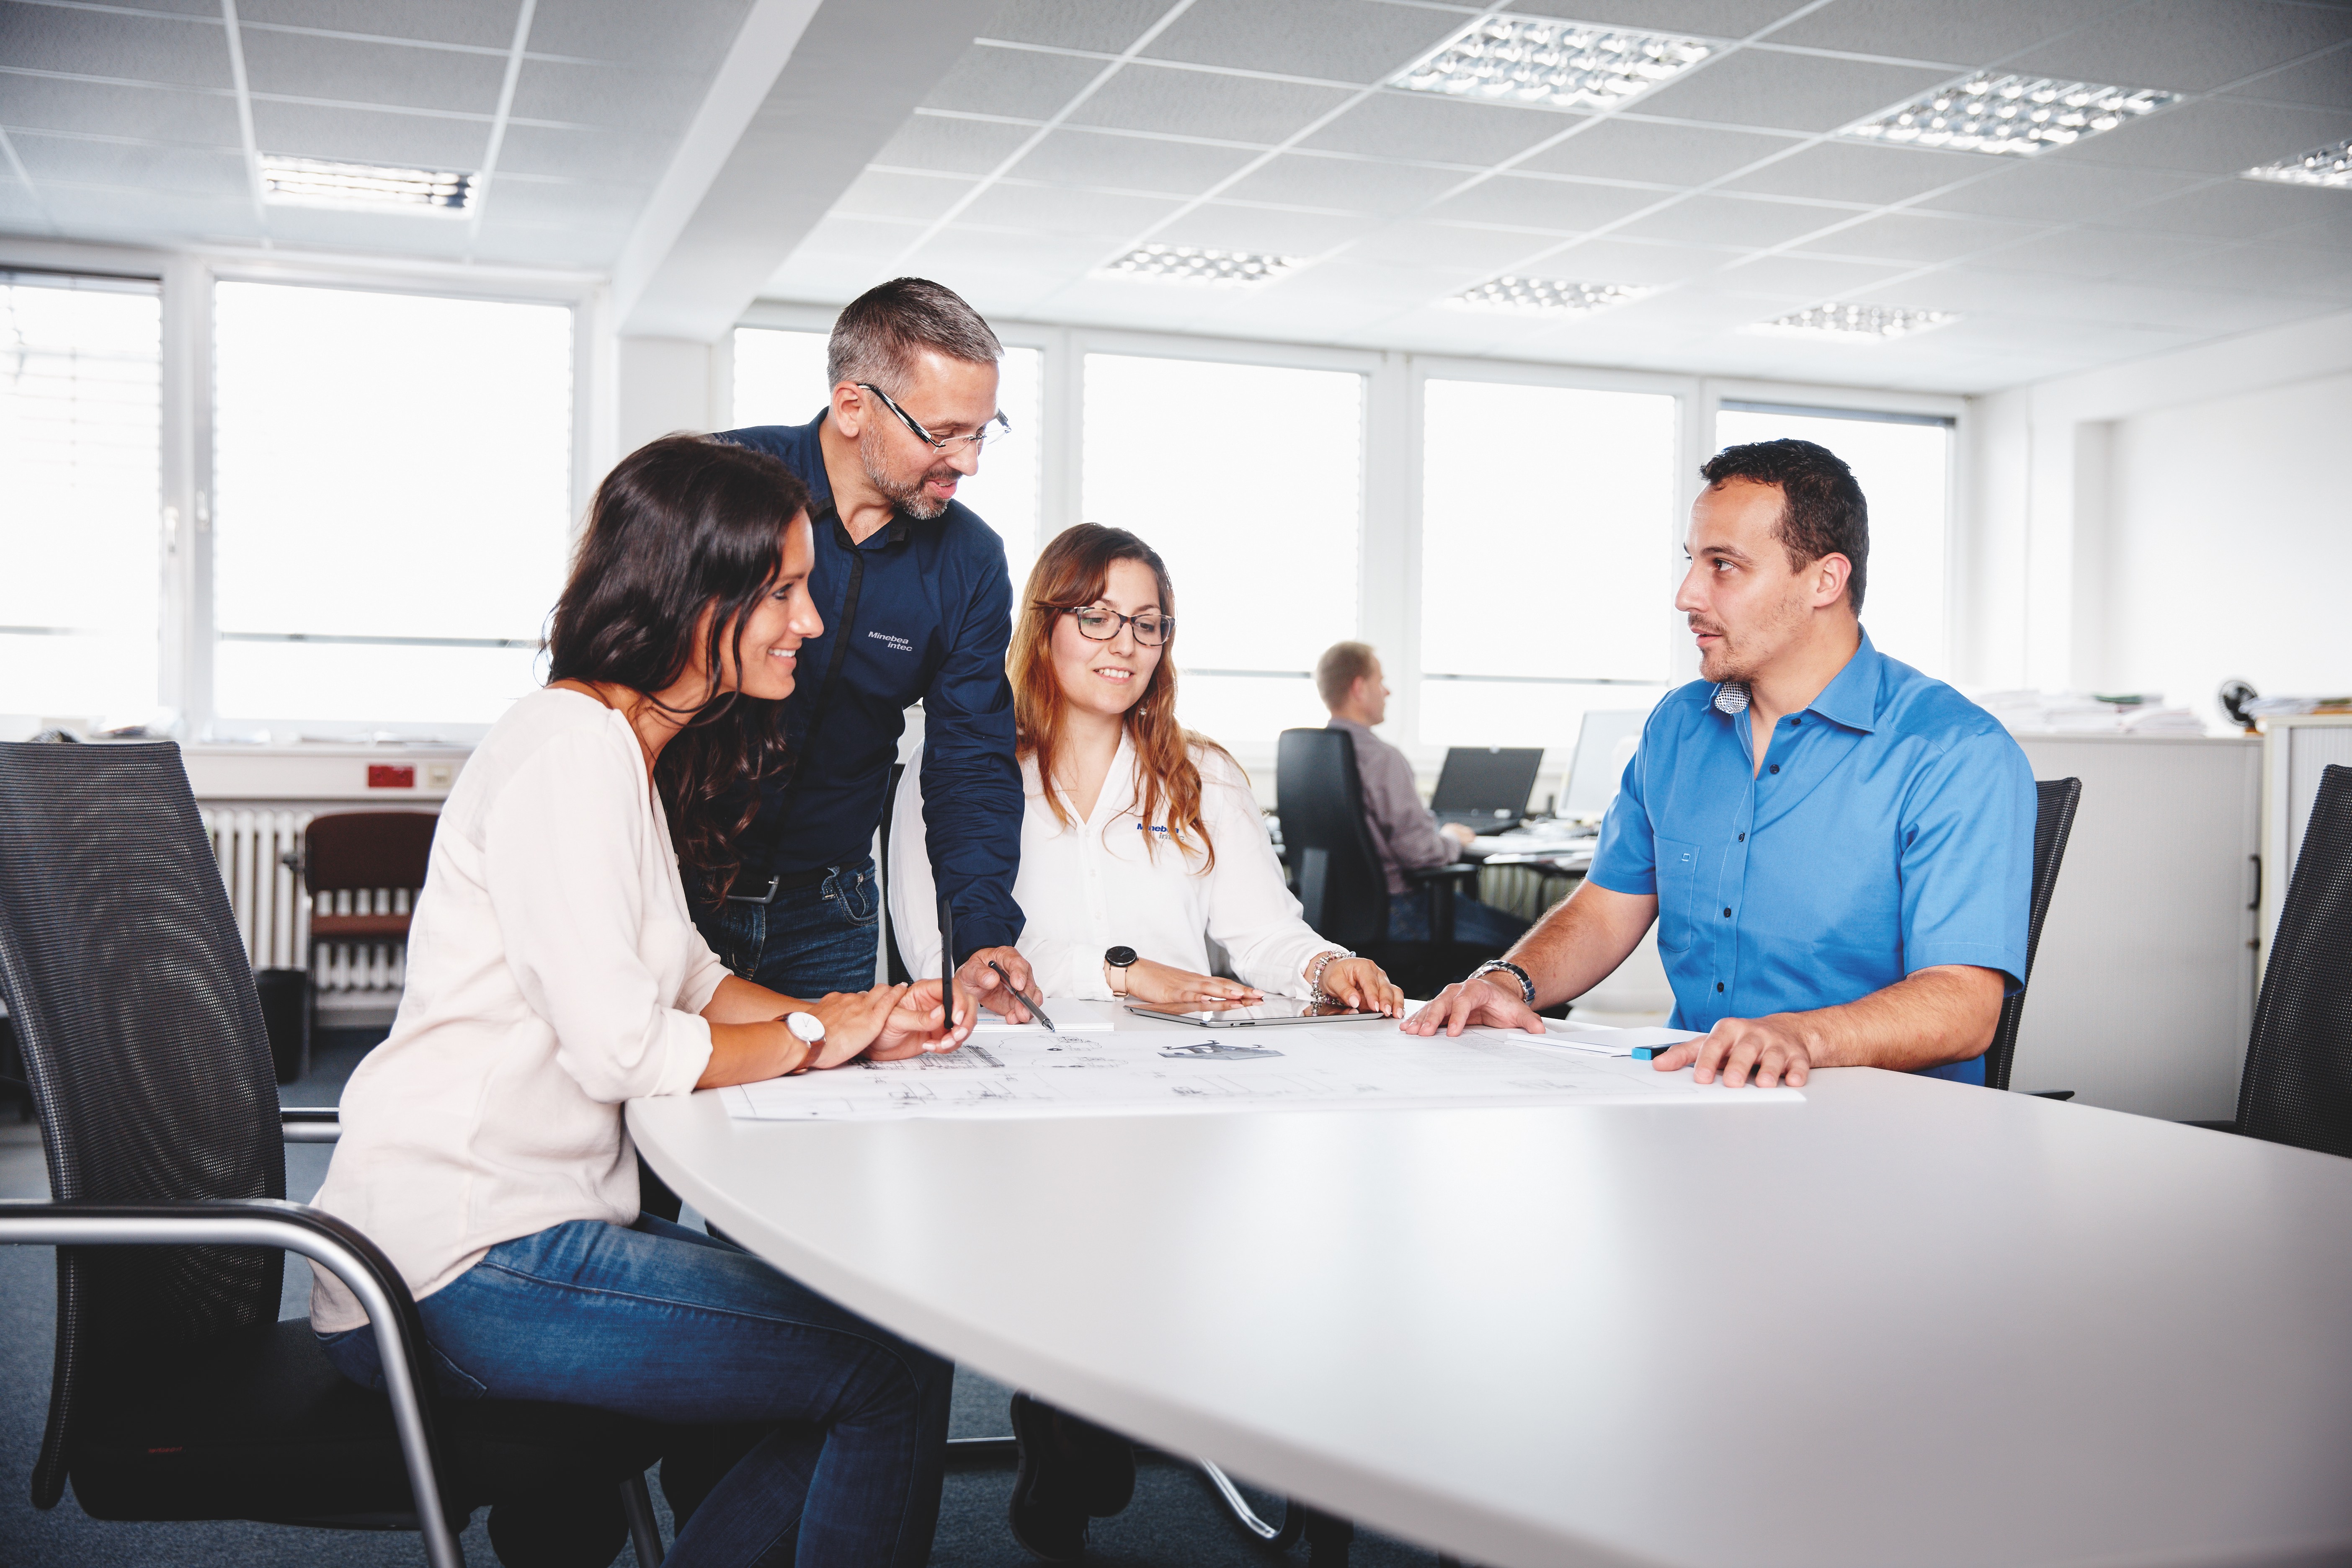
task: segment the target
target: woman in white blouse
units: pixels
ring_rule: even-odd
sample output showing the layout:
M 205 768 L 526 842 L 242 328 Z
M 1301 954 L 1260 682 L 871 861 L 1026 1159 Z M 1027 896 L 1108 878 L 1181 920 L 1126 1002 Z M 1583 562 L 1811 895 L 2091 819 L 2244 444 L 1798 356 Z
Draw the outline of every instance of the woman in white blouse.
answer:
M 917 1565 L 927 1558 L 940 1496 L 950 1368 L 729 1245 L 639 1212 L 637 1169 L 622 1102 L 954 1046 L 964 1031 L 943 1030 L 938 983 L 797 1002 L 728 973 L 691 922 L 679 868 L 724 885 L 734 785 L 781 763 L 774 705 L 793 690 L 799 646 L 824 629 L 806 592 L 813 554 L 805 488 L 773 458 L 700 437 L 669 437 L 639 449 L 605 479 L 552 624 L 551 687 L 517 702 L 476 750 L 443 810 L 410 935 L 406 988 L 392 1034 L 356 1069 L 341 1100 L 341 1137 L 316 1203 L 367 1232 L 398 1267 L 417 1299 L 438 1376 L 448 1394 L 581 1404 L 680 1426 L 772 1428 L 707 1494 L 663 1474 L 683 1527 L 668 1561 L 680 1565 L 766 1562 Z M 310 1319 L 331 1360 L 355 1382 L 382 1386 L 373 1331 L 341 1282 L 316 1270 Z
M 1213 741 L 1181 728 L 1175 717 L 1176 668 L 1167 656 L 1175 624 L 1172 590 L 1161 558 L 1131 532 L 1087 523 L 1059 534 L 1033 567 L 1008 656 L 1026 805 L 1014 896 L 1026 921 L 1018 945 L 1043 995 L 1127 999 L 1184 1010 L 1248 1005 L 1271 993 L 1306 997 L 1320 993 L 1356 1006 L 1399 1015 L 1402 994 L 1377 967 L 1316 935 L 1284 881 L 1257 804 L 1241 767 Z M 937 973 L 940 945 L 934 888 L 924 844 L 919 769 L 908 767 L 894 807 L 890 862 L 891 926 L 912 973 Z M 1210 973 L 1209 940 L 1223 947 L 1238 981 Z

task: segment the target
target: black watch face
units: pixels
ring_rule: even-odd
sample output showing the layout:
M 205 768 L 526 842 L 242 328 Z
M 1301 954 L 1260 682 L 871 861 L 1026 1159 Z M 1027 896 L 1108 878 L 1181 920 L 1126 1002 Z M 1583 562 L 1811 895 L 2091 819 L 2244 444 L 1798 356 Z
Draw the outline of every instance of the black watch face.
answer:
M 1138 955 L 1132 948 L 1121 945 L 1109 949 L 1105 955 L 1106 963 L 1114 968 L 1124 968 L 1131 966 L 1138 961 Z

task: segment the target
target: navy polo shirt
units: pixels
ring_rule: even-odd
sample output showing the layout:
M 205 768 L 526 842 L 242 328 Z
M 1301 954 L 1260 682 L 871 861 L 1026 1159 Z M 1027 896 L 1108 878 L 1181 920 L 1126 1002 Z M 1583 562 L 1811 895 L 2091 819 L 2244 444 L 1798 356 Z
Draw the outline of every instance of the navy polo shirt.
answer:
M 1706 1032 L 1722 1019 L 1817 1009 L 1856 1000 L 1928 966 L 1961 964 L 2002 971 L 2014 992 L 2024 977 L 2037 793 L 2022 750 L 1997 721 L 1950 688 L 1877 652 L 1864 633 L 1854 656 L 1805 710 L 1781 719 L 1757 773 L 1744 690 L 1703 681 L 1678 688 L 1654 710 L 1604 822 L 1588 879 L 1615 892 L 1658 897 L 1658 948 L 1676 998 L 1674 1026 Z M 1927 1069 L 1935 1076 L 1982 1084 L 1982 1058 Z

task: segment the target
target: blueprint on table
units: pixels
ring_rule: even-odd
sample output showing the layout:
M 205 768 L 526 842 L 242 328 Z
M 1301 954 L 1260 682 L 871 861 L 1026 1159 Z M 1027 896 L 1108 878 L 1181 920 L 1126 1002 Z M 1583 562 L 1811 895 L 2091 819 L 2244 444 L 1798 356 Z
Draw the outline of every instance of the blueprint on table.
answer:
M 1495 1037 L 1422 1038 L 1385 1026 L 1363 1025 L 1328 1029 L 1303 1026 L 1255 1032 L 1248 1055 L 1235 1054 L 1236 1041 L 1207 1031 L 1076 1029 L 990 1034 L 950 1053 L 885 1064 L 866 1063 L 719 1090 L 730 1116 L 751 1120 L 864 1120 L 924 1117 L 1030 1117 L 1328 1108 L 1370 1105 L 1415 1107 L 1626 1104 L 1768 1104 L 1802 1101 L 1801 1091 L 1697 1086 L 1688 1071 L 1658 1074 L 1644 1063 Z

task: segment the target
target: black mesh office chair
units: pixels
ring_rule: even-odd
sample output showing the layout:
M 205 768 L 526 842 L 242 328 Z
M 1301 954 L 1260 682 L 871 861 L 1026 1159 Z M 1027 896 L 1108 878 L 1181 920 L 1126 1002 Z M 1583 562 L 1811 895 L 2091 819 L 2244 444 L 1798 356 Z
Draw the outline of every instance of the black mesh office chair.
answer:
M 362 1233 L 321 1211 L 286 1202 L 282 1141 L 331 1142 L 334 1110 L 281 1111 L 251 972 L 175 746 L 0 744 L 0 977 L 44 1127 L 53 1202 L 0 1202 L 0 1243 L 56 1245 L 58 1284 L 55 1370 L 47 1426 L 30 1487 L 36 1507 L 54 1507 L 69 1479 L 84 1513 L 101 1520 L 245 1520 L 333 1527 L 418 1529 L 433 1568 L 461 1568 L 457 1531 L 476 1506 L 513 1502 L 527 1509 L 614 1494 L 646 1565 L 661 1555 L 643 1471 L 658 1458 L 664 1429 L 574 1405 L 437 1400 L 416 1306 L 396 1269 Z M 284 1251 L 312 1258 L 348 1284 L 371 1315 L 383 1356 L 389 1398 L 352 1385 L 323 1357 L 304 1321 L 277 1321 Z
M 2352 766 L 2325 767 L 2271 944 L 2243 1068 L 2236 1117 L 2231 1123 L 2198 1123 L 2306 1149 L 2352 1157 L 2352 985 L 2347 983 L 2347 960 L 2352 960 Z
M 2036 782 L 2037 805 L 2030 902 L 2026 975 L 2020 980 L 2029 981 L 2035 952 L 2080 800 L 2081 782 L 2076 778 Z M 2023 983 L 2018 992 L 2003 1000 L 1994 1037 L 1984 1057 L 1986 1085 L 1995 1089 L 2008 1090 L 2025 998 Z M 2057 1091 L 2052 1098 L 2071 1098 L 2072 1091 Z
M 1460 863 L 1406 872 L 1407 879 L 1433 887 L 1432 941 L 1404 943 L 1388 940 L 1389 896 L 1386 879 L 1365 824 L 1361 787 L 1351 735 L 1337 729 L 1292 729 L 1278 738 L 1277 807 L 1291 878 L 1307 924 L 1321 936 L 1380 963 L 1410 997 L 1428 997 L 1496 953 L 1451 939 L 1451 896 L 1463 879 L 1475 877 L 1476 867 Z

